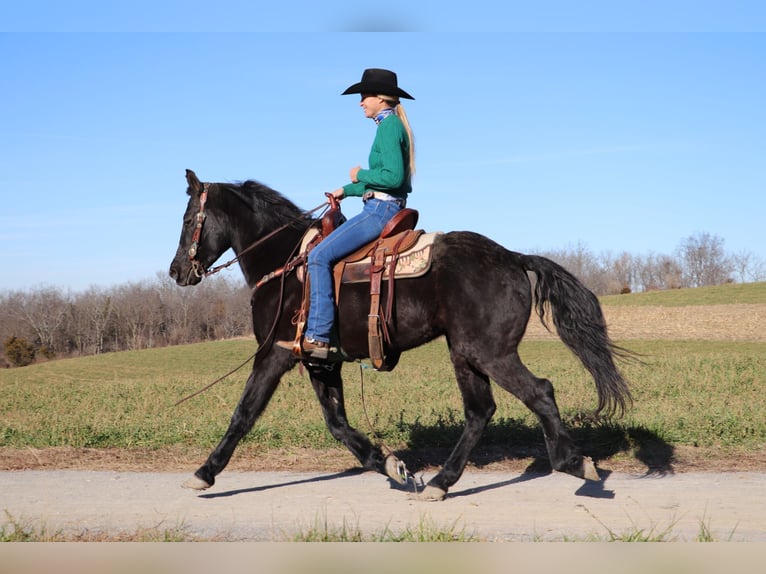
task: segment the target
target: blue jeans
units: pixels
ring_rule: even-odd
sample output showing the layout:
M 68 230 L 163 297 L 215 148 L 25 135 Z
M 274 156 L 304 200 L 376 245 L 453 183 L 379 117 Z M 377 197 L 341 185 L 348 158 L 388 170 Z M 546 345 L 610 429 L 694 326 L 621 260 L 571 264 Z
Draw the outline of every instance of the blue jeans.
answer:
M 385 225 L 401 208 L 395 203 L 372 198 L 365 202 L 362 212 L 346 221 L 310 251 L 307 264 L 310 281 L 310 306 L 305 337 L 329 344 L 335 315 L 334 287 L 332 269 L 335 263 L 378 237 Z

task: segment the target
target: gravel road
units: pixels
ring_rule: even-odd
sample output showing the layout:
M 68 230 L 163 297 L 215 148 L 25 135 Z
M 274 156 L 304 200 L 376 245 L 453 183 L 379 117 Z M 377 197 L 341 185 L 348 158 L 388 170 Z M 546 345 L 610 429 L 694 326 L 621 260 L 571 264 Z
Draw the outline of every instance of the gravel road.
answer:
M 368 535 L 418 529 L 423 525 L 440 530 L 449 530 L 487 541 L 578 540 L 596 537 L 602 541 L 640 531 L 678 541 L 693 541 L 706 530 L 717 541 L 766 541 L 766 474 L 753 472 L 691 473 L 649 477 L 602 471 L 602 483 L 589 483 L 558 473 L 544 475 L 467 471 L 442 503 L 413 500 L 406 491 L 381 475 L 367 472 L 223 472 L 214 487 L 201 493 L 179 487 L 189 474 L 58 470 L 0 472 L 0 523 L 7 529 L 10 522 L 43 526 L 50 532 L 134 532 L 142 528 L 180 530 L 193 537 L 241 541 L 288 541 L 292 534 L 318 529 L 361 531 Z

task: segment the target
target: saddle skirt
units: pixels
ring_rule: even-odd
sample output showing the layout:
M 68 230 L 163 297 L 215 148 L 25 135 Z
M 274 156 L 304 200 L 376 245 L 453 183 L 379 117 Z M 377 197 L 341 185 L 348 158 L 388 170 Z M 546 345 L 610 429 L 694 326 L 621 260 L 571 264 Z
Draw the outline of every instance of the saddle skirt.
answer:
M 398 239 L 401 235 L 410 234 L 409 238 L 404 238 L 403 249 L 396 254 L 389 249 L 386 254 L 384 264 L 383 279 L 389 279 L 392 261 L 396 256 L 396 262 L 393 275 L 396 279 L 413 278 L 421 276 L 429 270 L 431 265 L 431 253 L 434 240 L 439 233 L 425 233 L 421 231 L 406 231 L 392 237 Z M 336 265 L 336 278 L 338 274 L 338 268 L 342 266 L 340 276 L 341 284 L 365 282 L 370 280 L 372 257 L 371 251 L 375 249 L 375 243 L 364 254 L 361 258 L 354 260 L 353 255 Z M 409 245 L 404 244 L 409 241 Z
M 336 299 L 342 284 L 370 282 L 375 248 L 388 248 L 385 258 L 383 278 L 388 280 L 392 261 L 396 256 L 396 265 L 394 269 L 394 278 L 399 279 L 414 278 L 422 276 L 430 269 L 432 261 L 432 249 L 434 241 L 442 232 L 425 233 L 421 230 L 408 230 L 382 240 L 377 239 L 339 261 L 334 267 Z M 319 233 L 319 229 L 311 228 L 304 237 L 299 252 L 303 254 Z M 301 265 L 295 270 L 299 279 L 303 283 L 305 276 L 305 266 Z M 392 247 L 402 240 L 398 254 L 394 254 Z

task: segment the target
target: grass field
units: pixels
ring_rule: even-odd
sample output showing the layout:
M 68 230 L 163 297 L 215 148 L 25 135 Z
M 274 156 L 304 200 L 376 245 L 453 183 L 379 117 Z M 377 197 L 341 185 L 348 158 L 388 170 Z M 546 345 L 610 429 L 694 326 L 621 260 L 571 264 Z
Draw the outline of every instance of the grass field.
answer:
M 766 342 L 766 283 L 735 284 L 695 289 L 685 289 L 610 296 L 601 299 L 611 335 L 616 339 L 699 341 Z M 557 336 L 550 334 L 535 317 L 530 320 L 526 340 L 557 340 Z
M 3 451 L 1 468 L 18 467 L 19 453 L 32 465 L 35 457 L 24 455 L 31 449 L 66 447 L 77 449 L 161 451 L 169 449 L 182 458 L 208 452 L 223 435 L 248 373 L 246 367 L 203 394 L 175 408 L 174 403 L 241 363 L 256 350 L 252 340 L 227 341 L 55 361 L 0 372 L 0 447 Z M 588 453 L 601 460 L 631 461 L 656 471 L 678 462 L 679 449 L 735 459 L 763 452 L 766 441 L 766 341 L 695 339 L 637 339 L 617 341 L 644 356 L 644 364 L 627 364 L 622 367 L 633 388 L 635 403 L 623 419 L 612 421 L 591 421 L 587 416 L 597 402 L 590 377 L 558 340 L 532 340 L 522 343 L 521 355 L 532 371 L 553 381 L 562 415 Z M 436 464 L 456 441 L 462 427 L 462 404 L 453 376 L 445 342 L 437 341 L 407 353 L 393 373 L 379 373 L 354 363 L 345 368 L 347 406 L 352 425 L 376 436 L 390 448 L 407 453 L 409 466 Z M 238 452 L 263 456 L 338 447 L 327 431 L 307 377 L 295 370 L 286 376 L 268 408 Z M 473 460 L 480 465 L 510 459 L 544 458 L 543 438 L 536 421 L 518 400 L 494 386 L 498 410 Z M 685 291 L 689 308 L 727 304 L 766 305 L 766 283 L 749 286 L 731 285 L 713 289 Z M 679 306 L 680 291 L 621 296 L 604 300 L 606 312 L 614 305 L 644 305 L 630 301 L 653 296 L 652 306 Z M 363 376 L 364 406 L 361 396 Z
M 685 306 L 748 304 L 766 304 L 766 282 L 758 283 L 733 284 L 687 289 L 680 289 L 606 296 L 601 298 L 602 304 L 609 306 L 616 305 L 639 306 L 666 306 L 670 307 Z

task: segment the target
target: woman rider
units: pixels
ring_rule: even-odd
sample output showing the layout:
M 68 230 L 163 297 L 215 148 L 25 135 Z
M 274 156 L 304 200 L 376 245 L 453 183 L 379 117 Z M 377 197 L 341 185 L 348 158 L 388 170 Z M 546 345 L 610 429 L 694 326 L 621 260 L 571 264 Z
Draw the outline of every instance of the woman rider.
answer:
M 332 268 L 336 262 L 378 237 L 386 224 L 405 205 L 411 189 L 411 178 L 415 171 L 413 137 L 406 114 L 399 98 L 415 99 L 399 87 L 396 74 L 389 70 L 374 68 L 364 70 L 361 81 L 347 88 L 342 95 L 361 94 L 361 105 L 366 117 L 374 120 L 377 127 L 368 162 L 369 168 L 353 167 L 350 171 L 350 182 L 331 194 L 338 200 L 348 197 L 361 197 L 364 203 L 363 210 L 338 227 L 309 252 L 307 267 L 310 279 L 310 304 L 305 334 L 301 342 L 302 358 L 322 360 L 339 360 L 338 350 L 330 344 L 335 316 L 335 306 Z M 294 346 L 293 341 L 278 341 L 277 346 L 292 350 Z

